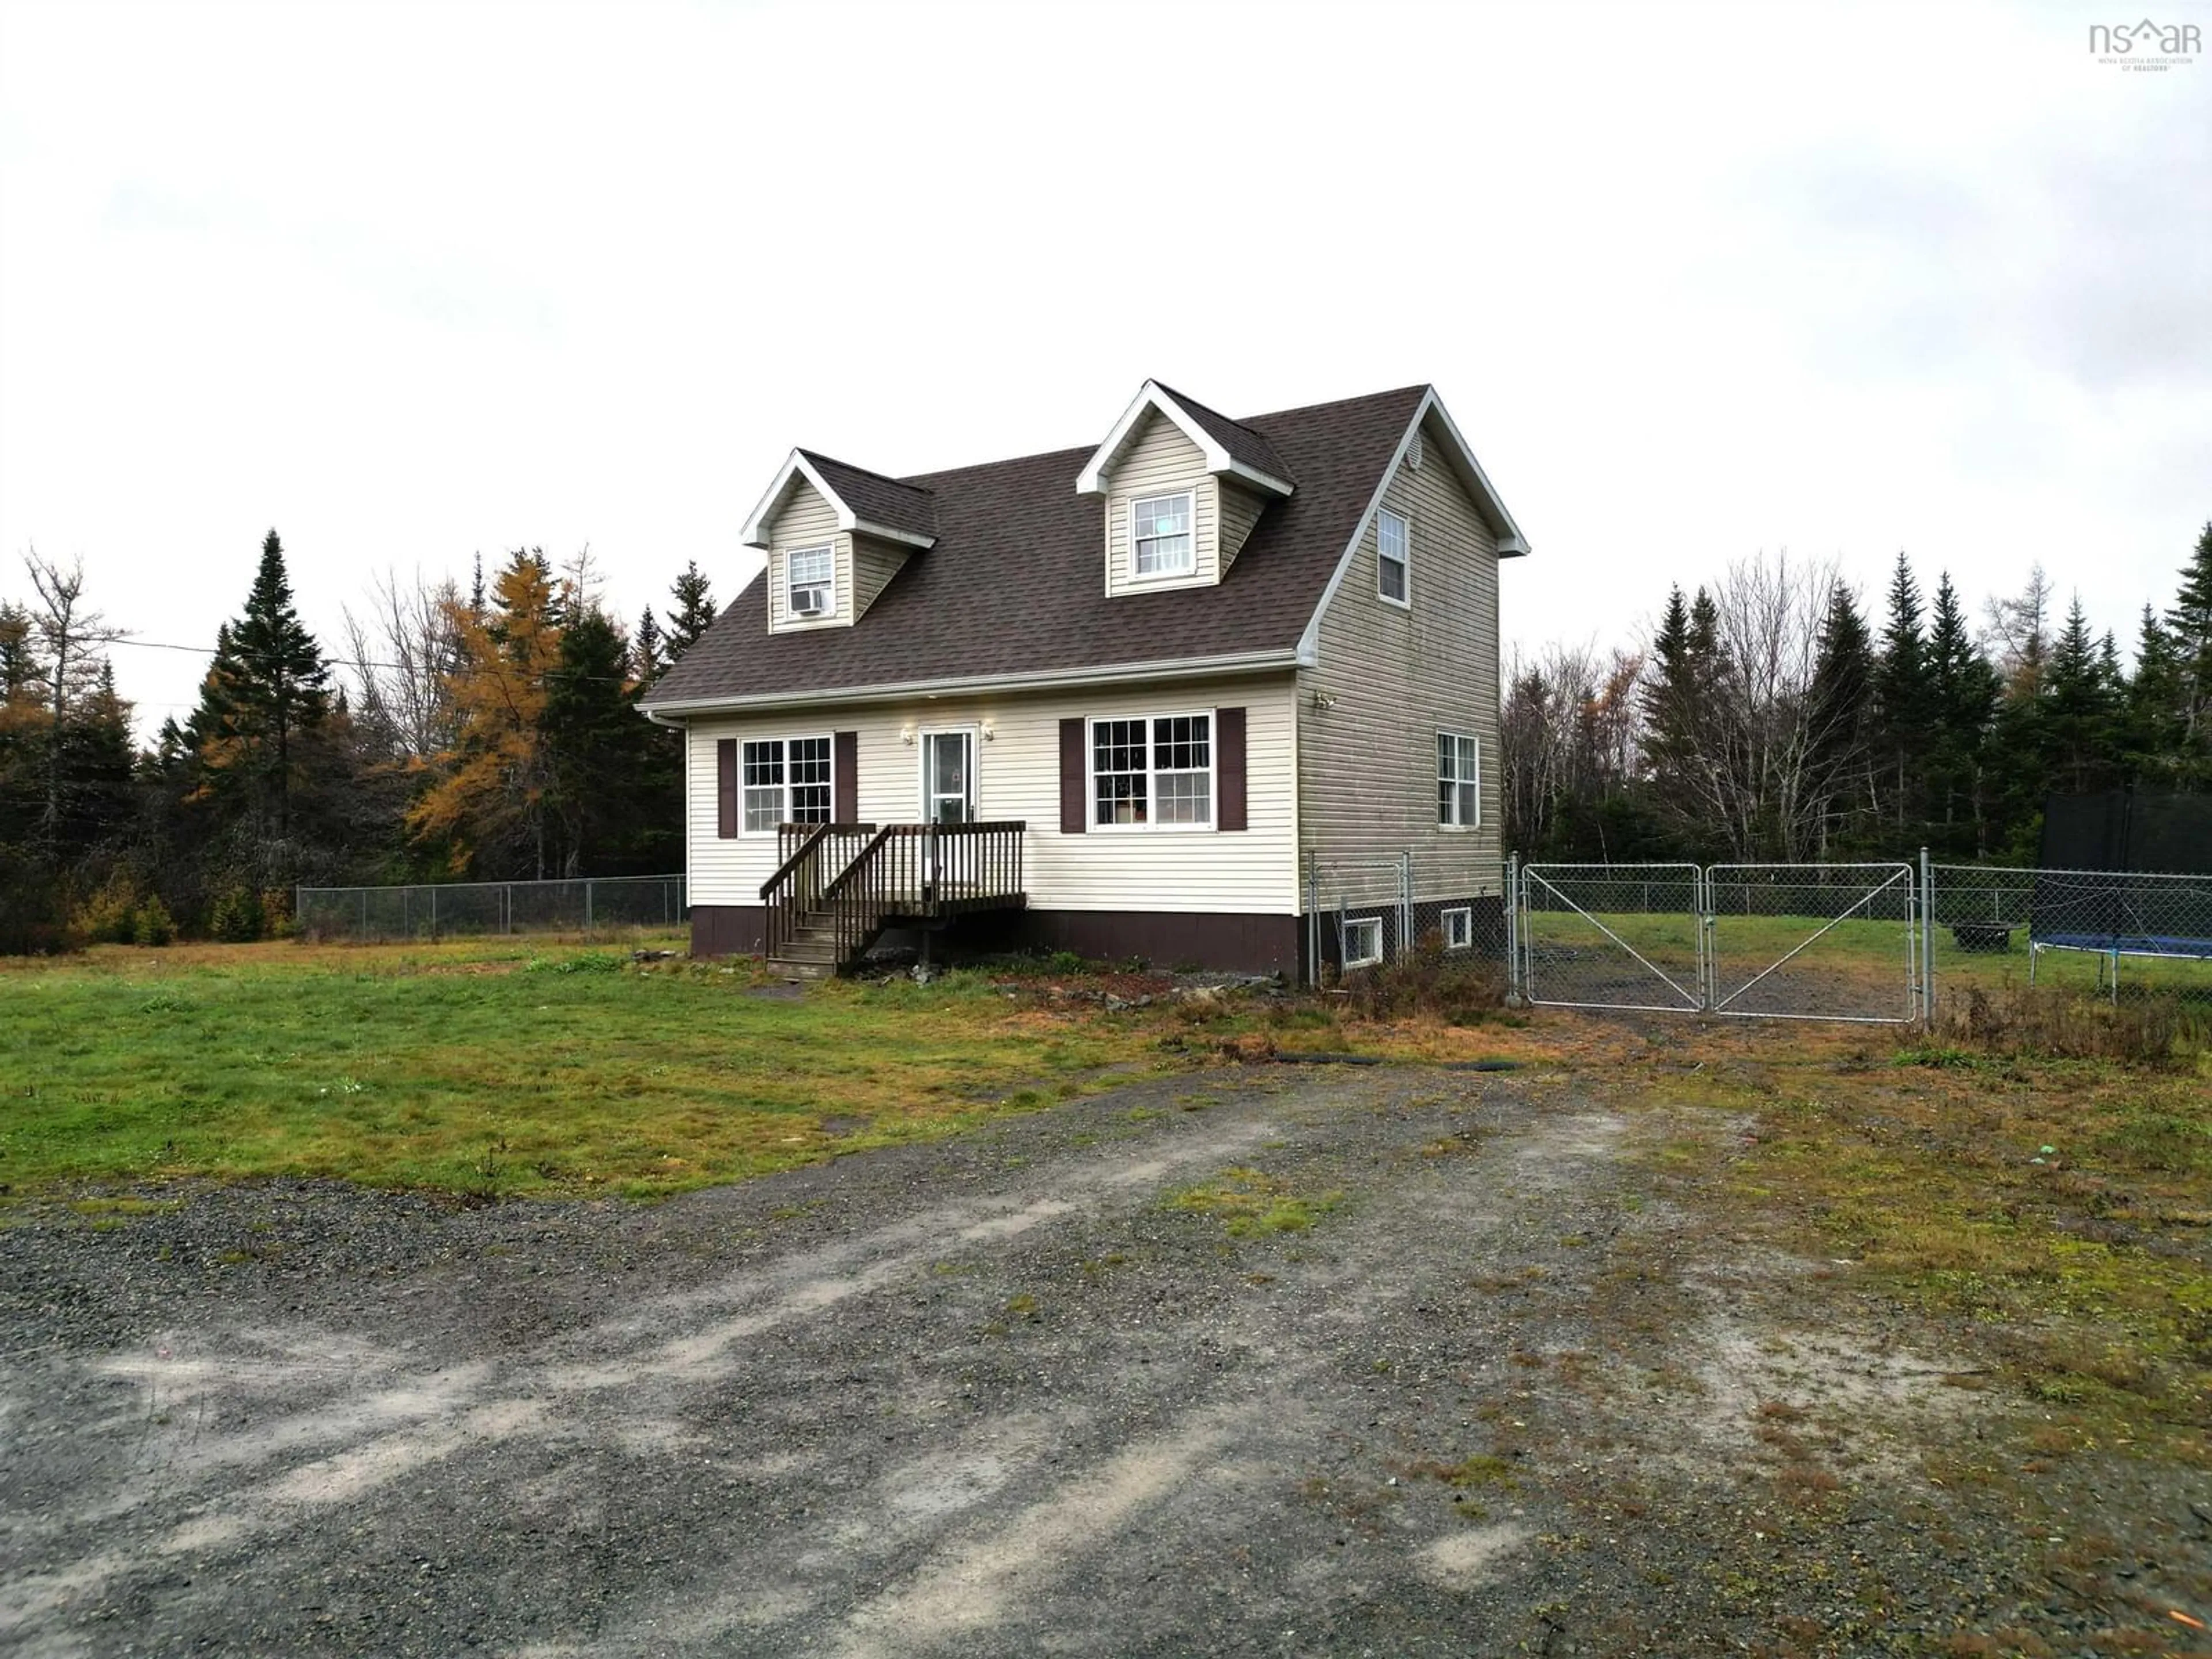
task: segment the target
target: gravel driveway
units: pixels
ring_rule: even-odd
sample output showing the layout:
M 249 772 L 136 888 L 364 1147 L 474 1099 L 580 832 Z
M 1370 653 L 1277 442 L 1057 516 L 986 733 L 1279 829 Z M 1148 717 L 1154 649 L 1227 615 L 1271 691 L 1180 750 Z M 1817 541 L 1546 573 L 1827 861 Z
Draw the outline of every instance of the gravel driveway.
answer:
M 1923 1450 L 1979 1436 L 1987 1398 L 1954 1385 L 1972 1367 L 1827 1290 L 1816 1265 L 1771 1257 L 1669 1200 L 1645 1130 L 1559 1076 L 1391 1069 L 1262 1068 L 1146 1083 L 941 1145 L 893 1150 L 657 1205 L 511 1203 L 483 1209 L 307 1184 L 193 1189 L 173 1212 L 111 1218 L 34 1211 L 0 1238 L 0 1650 L 18 1654 L 781 1655 L 1937 1651 L 1945 1632 L 2025 1622 L 2061 1637 L 2110 1613 L 2071 1602 L 2025 1564 L 2019 1513 L 1926 1479 Z M 1308 1206 L 1310 1228 L 1238 1238 L 1218 1214 L 1168 1200 L 1234 1168 Z M 2153 1529 L 2191 1524 L 2179 1492 Z

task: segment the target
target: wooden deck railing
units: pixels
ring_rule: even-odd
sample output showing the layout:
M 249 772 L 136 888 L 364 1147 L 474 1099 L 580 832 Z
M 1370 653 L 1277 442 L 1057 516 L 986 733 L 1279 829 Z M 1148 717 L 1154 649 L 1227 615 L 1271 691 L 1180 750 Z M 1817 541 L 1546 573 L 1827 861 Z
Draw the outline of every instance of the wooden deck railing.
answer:
M 785 824 L 778 826 L 779 868 L 759 890 L 766 910 L 764 952 L 772 958 L 793 937 L 803 915 L 823 909 L 823 889 L 848 866 L 876 831 L 871 823 Z
M 823 906 L 834 916 L 837 959 L 841 965 L 855 957 L 888 922 L 939 921 L 967 911 L 1017 907 L 1025 902 L 1022 866 L 1025 821 L 891 825 L 878 830 L 846 867 L 822 887 Z

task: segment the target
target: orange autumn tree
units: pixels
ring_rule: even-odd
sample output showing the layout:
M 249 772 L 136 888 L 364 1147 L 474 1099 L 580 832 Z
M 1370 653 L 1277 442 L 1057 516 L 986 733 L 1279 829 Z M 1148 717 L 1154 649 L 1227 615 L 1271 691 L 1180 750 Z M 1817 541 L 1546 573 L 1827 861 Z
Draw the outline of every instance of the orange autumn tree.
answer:
M 517 550 L 495 575 L 488 607 L 454 598 L 444 602 L 459 641 L 459 667 L 447 679 L 455 712 L 457 740 L 428 763 L 435 779 L 407 811 L 408 831 L 419 842 L 444 844 L 454 870 L 468 870 L 479 858 L 504 875 L 546 876 L 547 833 L 556 782 L 552 757 L 542 730 L 550 672 L 559 665 L 562 631 L 559 595 L 542 550 Z

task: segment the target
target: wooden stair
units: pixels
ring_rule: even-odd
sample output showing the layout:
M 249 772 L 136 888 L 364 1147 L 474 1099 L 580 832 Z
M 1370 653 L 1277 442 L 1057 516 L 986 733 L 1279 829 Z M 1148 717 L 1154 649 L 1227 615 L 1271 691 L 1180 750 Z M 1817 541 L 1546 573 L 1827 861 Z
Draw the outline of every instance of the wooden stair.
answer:
M 774 953 L 767 958 L 770 969 L 787 981 L 796 982 L 831 978 L 851 961 L 842 963 L 838 959 L 836 917 L 830 911 L 810 910 L 793 915 L 788 937 L 780 939 Z M 876 941 L 879 928 L 851 958 L 854 960 Z
M 766 912 L 765 957 L 772 973 L 792 982 L 828 979 L 854 966 L 890 925 L 941 927 L 955 916 L 981 910 L 1021 908 L 1027 903 L 1021 881 L 1022 821 L 878 826 L 867 823 L 779 826 L 780 866 L 759 890 Z

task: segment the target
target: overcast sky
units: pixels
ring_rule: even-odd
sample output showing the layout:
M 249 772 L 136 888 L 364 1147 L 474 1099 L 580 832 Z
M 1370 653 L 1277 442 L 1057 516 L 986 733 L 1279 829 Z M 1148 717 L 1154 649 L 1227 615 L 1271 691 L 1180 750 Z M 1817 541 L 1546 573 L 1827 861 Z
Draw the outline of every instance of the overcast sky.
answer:
M 794 442 L 894 473 L 1096 442 L 1148 374 L 1237 415 L 1433 380 L 1534 545 L 1504 582 L 1508 640 L 1616 638 L 1644 626 L 1664 592 L 1761 550 L 1838 560 L 1873 596 L 1900 547 L 1979 599 L 2041 562 L 2125 641 L 2146 598 L 2162 605 L 2212 503 L 2212 56 L 2157 74 L 2100 64 L 2087 38 L 2112 7 L 1287 6 L 770 7 L 720 4 L 0 3 L 0 593 L 22 597 L 21 554 L 83 559 L 95 603 L 145 640 L 202 644 L 241 605 L 264 531 L 280 529 L 306 617 L 327 639 L 376 570 L 455 572 L 526 544 L 562 560 L 587 543 L 629 617 L 696 557 L 726 602 L 757 566 L 738 540 L 744 515 Z M 121 648 L 118 678 L 148 727 L 193 700 L 201 659 Z M 2159 2 L 2154 15 L 2212 32 L 2212 5 Z

